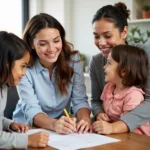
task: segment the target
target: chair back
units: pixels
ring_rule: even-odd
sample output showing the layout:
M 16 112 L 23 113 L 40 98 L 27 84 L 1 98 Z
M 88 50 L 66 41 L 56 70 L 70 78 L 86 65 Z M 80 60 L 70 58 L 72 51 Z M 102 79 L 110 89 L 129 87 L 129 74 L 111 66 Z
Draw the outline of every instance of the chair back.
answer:
M 13 111 L 15 110 L 17 102 L 18 102 L 19 98 L 16 87 L 15 86 L 13 87 L 9 87 L 8 89 L 7 102 L 6 107 L 4 112 L 4 116 L 9 119 L 12 119 Z

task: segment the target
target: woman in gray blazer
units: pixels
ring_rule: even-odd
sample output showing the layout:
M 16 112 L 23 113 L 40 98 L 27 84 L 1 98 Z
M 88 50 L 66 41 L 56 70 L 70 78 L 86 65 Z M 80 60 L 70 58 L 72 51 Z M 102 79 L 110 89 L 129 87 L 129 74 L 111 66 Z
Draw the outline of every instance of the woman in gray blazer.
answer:
M 111 50 L 115 45 L 123 44 L 127 44 L 126 39 L 128 32 L 128 25 L 127 20 L 129 17 L 130 13 L 125 4 L 120 2 L 114 5 L 108 5 L 104 6 L 98 10 L 94 16 L 92 21 L 93 27 L 94 40 L 95 44 L 98 48 L 100 51 L 100 53 L 92 57 L 92 59 L 90 63 L 90 68 L 91 90 L 91 94 L 92 94 L 91 98 L 92 110 L 94 114 L 96 120 L 100 120 L 101 119 L 105 120 L 105 116 L 102 116 L 103 109 L 102 106 L 102 100 L 100 100 L 100 96 L 106 83 L 105 83 L 104 79 L 105 75 L 104 68 L 103 68 L 107 61 L 107 57 Z M 113 124 L 118 124 L 119 128 L 111 128 L 108 132 L 108 129 L 106 132 L 105 128 L 101 129 L 101 133 L 104 134 L 121 133 L 125 132 L 132 131 L 143 124 L 149 121 L 150 119 L 150 67 L 148 67 L 149 71 L 148 79 L 146 89 L 145 99 L 143 103 L 138 106 L 138 107 L 126 114 L 121 116 L 119 121 L 118 121 Z M 150 56 L 149 49 L 147 48 L 143 48 L 146 50 L 149 60 L 150 60 Z M 93 128 L 95 129 L 100 128 L 94 122 Z

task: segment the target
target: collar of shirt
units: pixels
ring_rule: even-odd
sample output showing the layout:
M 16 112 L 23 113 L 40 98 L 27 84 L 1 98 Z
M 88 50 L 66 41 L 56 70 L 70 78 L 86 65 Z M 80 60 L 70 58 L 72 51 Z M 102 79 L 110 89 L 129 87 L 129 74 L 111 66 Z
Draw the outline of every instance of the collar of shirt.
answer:
M 48 69 L 43 67 L 39 61 L 39 60 L 38 58 L 35 62 L 35 69 L 37 74 L 45 70 L 49 70 Z M 54 67 L 53 72 L 54 74 L 56 72 L 56 68 L 58 67 Z

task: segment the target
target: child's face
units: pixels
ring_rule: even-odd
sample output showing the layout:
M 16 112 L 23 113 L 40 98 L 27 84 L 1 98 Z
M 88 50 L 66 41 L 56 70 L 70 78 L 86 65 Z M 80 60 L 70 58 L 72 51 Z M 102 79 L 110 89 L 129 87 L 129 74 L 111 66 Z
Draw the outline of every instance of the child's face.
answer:
M 15 61 L 14 64 L 14 65 L 12 69 L 12 76 L 10 76 L 8 80 L 8 84 L 11 86 L 13 86 L 17 85 L 23 76 L 25 76 L 25 71 L 28 63 L 30 59 L 30 56 L 28 52 L 24 55 L 25 56 L 20 59 Z M 13 80 L 12 78 L 13 75 Z
M 108 56 L 107 61 L 107 63 L 104 67 L 105 76 L 105 80 L 106 82 L 110 82 L 114 84 L 116 84 L 120 82 L 121 80 L 121 79 L 118 74 L 117 71 L 118 63 L 114 60 L 113 59 L 111 55 L 111 52 Z

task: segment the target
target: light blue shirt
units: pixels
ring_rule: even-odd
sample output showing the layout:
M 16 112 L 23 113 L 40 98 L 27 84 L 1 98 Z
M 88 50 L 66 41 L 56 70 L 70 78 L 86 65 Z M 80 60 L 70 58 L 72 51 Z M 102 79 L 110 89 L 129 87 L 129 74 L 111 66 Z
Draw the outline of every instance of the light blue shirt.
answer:
M 53 69 L 51 80 L 50 78 L 48 69 L 44 68 L 39 62 L 39 60 L 37 60 L 32 68 L 27 68 L 26 75 L 22 79 L 17 87 L 18 92 L 20 99 L 13 114 L 13 119 L 17 122 L 23 122 L 27 124 L 32 125 L 34 116 L 38 114 L 39 113 L 43 113 L 47 115 L 51 118 L 58 118 L 63 115 L 64 115 L 63 109 L 66 108 L 70 113 L 71 103 L 73 109 L 74 115 L 81 108 L 86 108 L 90 109 L 87 100 L 85 84 L 83 72 L 83 66 L 81 61 L 77 62 L 73 62 L 73 61 L 70 62 L 70 66 L 74 69 L 74 74 L 71 79 L 72 84 L 71 82 L 67 87 L 68 95 L 61 95 L 56 84 L 55 73 L 56 68 Z M 76 55 L 71 59 L 76 61 L 79 60 L 79 57 L 80 56 Z

